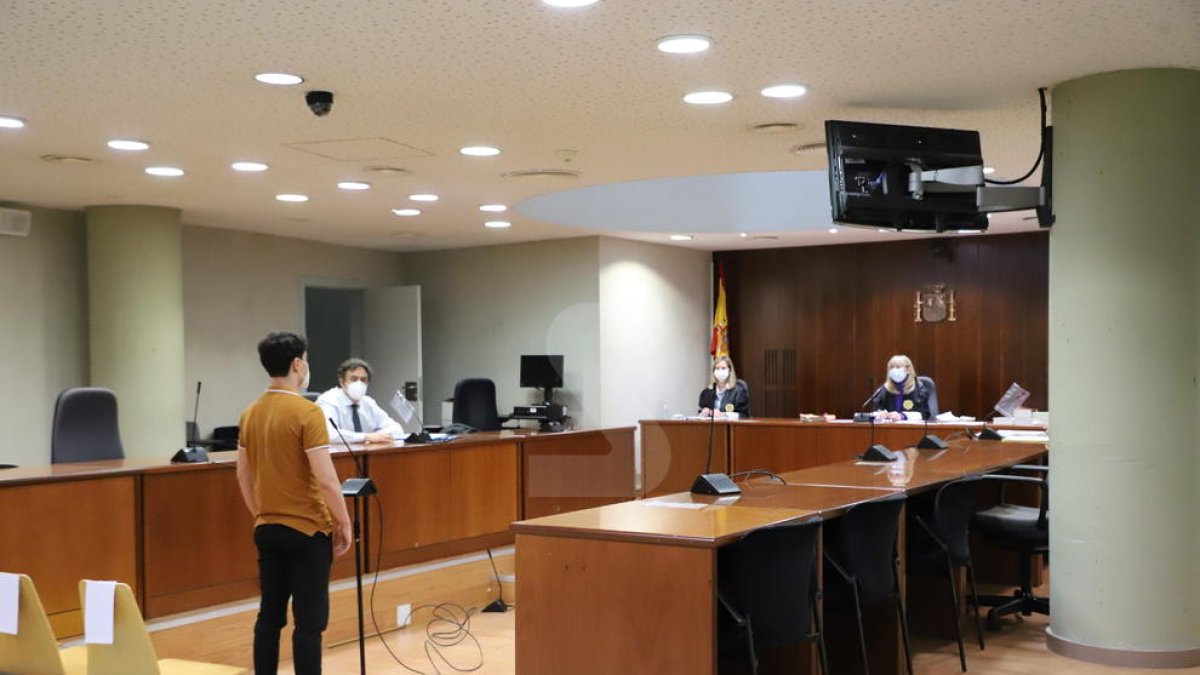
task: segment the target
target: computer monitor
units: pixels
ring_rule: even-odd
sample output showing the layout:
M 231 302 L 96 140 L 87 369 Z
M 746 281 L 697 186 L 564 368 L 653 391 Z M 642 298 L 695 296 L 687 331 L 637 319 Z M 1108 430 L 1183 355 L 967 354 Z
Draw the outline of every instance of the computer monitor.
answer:
M 522 355 L 520 367 L 520 387 L 526 387 L 539 388 L 545 390 L 545 402 L 551 402 L 553 389 L 563 387 L 563 355 Z
M 946 231 L 951 230 L 986 230 L 987 216 L 979 211 L 975 191 L 927 191 L 915 196 L 909 179 L 914 171 L 930 171 L 983 166 L 979 132 L 973 131 L 828 120 L 826 126 L 832 220 L 841 224 L 904 230 Z

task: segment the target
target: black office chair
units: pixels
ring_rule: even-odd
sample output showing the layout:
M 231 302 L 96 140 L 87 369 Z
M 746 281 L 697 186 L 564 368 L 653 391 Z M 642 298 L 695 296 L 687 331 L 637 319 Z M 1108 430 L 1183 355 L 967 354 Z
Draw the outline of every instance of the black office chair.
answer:
M 896 493 L 881 499 L 858 504 L 846 510 L 836 528 L 836 544 L 826 549 L 826 591 L 832 591 L 831 582 L 844 584 L 850 590 L 854 607 L 859 637 L 861 661 L 864 675 L 869 675 L 869 663 L 862 617 L 862 610 L 865 605 L 878 604 L 884 601 L 894 601 L 898 614 L 908 675 L 913 675 L 907 616 L 898 576 L 899 559 L 896 550 L 899 516 L 906 502 L 904 493 Z
M 928 572 L 939 575 L 945 573 L 950 591 L 953 610 L 953 621 L 962 671 L 966 672 L 967 668 L 960 621 L 961 611 L 954 571 L 959 567 L 965 568 L 969 584 L 978 641 L 982 651 L 985 647 L 978 611 L 979 601 L 969 544 L 969 523 L 976 508 L 978 487 L 983 479 L 978 476 L 970 476 L 946 483 L 937 492 L 934 498 L 932 513 L 914 514 L 913 520 L 918 527 L 909 529 L 907 566 L 910 573 Z
M 306 391 L 301 395 L 305 398 L 310 401 L 315 403 L 320 396 L 322 392 L 310 392 Z
M 1048 526 L 1049 495 L 1046 475 L 1050 467 L 1034 465 L 1015 465 L 1009 470 L 1042 474 L 1040 477 L 1013 475 L 986 475 L 983 479 L 1002 481 L 1000 504 L 975 513 L 972 521 L 974 529 L 1003 547 L 1019 553 L 1020 588 L 1011 596 L 986 596 L 979 598 L 979 603 L 993 608 L 988 611 L 989 628 L 998 629 L 1000 616 L 1019 612 L 1026 617 L 1035 612 L 1049 616 L 1050 599 L 1035 596 L 1032 587 L 1032 573 L 1034 556 L 1049 554 Z M 1040 506 L 1034 507 L 1004 502 L 1004 484 L 1023 483 L 1037 485 L 1040 491 Z
M 464 425 L 478 431 L 488 431 L 500 429 L 502 423 L 507 418 L 501 418 L 498 413 L 496 400 L 495 385 L 492 380 L 484 378 L 468 378 L 460 381 L 455 385 L 452 415 L 452 422 L 457 425 Z
M 117 398 L 111 389 L 86 387 L 66 389 L 57 398 L 53 419 L 51 447 L 53 464 L 125 458 L 119 432 Z
M 932 378 L 925 376 L 917 376 L 917 382 L 929 390 L 928 402 L 930 413 L 930 419 L 936 418 L 940 411 L 938 403 L 936 384 Z
M 11 469 L 18 468 L 18 466 L 14 464 L 0 464 L 0 470 Z
M 212 449 L 215 451 L 232 450 L 236 450 L 238 446 L 239 432 L 239 427 L 235 425 L 233 426 L 224 426 L 214 428 L 212 436 Z
M 744 638 L 752 674 L 757 675 L 760 651 L 802 641 L 817 642 L 823 675 L 830 675 L 818 604 L 820 592 L 815 581 L 815 561 L 821 521 L 819 517 L 802 523 L 786 524 L 752 531 L 736 543 L 721 550 L 718 559 L 719 586 L 718 601 L 728 614 L 737 630 Z M 809 633 L 810 621 L 815 629 Z

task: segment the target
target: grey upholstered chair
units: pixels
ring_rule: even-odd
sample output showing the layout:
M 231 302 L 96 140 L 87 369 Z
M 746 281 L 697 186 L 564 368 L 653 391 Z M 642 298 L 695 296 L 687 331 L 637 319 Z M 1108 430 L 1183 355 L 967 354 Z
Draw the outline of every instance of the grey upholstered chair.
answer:
M 940 411 L 938 403 L 936 384 L 932 378 L 924 376 L 917 376 L 918 383 L 929 391 L 928 403 L 930 412 L 930 419 L 936 418 Z
M 64 463 L 116 459 L 124 459 L 124 454 L 119 432 L 117 400 L 114 391 L 104 388 L 83 387 L 66 389 L 57 398 L 53 420 L 51 447 L 52 463 Z

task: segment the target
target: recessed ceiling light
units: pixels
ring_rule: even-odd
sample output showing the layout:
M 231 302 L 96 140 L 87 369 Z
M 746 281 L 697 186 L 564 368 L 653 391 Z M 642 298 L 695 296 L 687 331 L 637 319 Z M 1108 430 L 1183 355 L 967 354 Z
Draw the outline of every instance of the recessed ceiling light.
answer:
M 413 201 L 426 202 L 434 202 L 439 200 L 439 196 L 434 194 L 413 194 L 409 195 L 409 199 Z
M 239 161 L 231 164 L 231 168 L 236 171 L 243 172 L 261 172 L 266 170 L 269 168 L 267 164 L 258 162 L 246 161 Z
M 421 210 L 413 208 L 398 208 L 392 209 L 392 213 L 397 216 L 404 217 L 414 217 L 421 214 Z
M 656 41 L 656 47 L 660 52 L 675 54 L 691 54 L 703 52 L 710 48 L 712 41 L 709 37 L 697 34 L 687 34 L 685 35 L 675 35 L 663 37 Z
M 150 147 L 148 143 L 141 141 L 126 139 L 114 139 L 107 142 L 108 147 L 115 150 L 130 151 L 142 151 L 146 150 Z
M 835 234 L 839 232 L 838 228 L 834 227 L 833 228 L 829 228 L 828 231 L 831 234 Z
M 691 241 L 694 237 L 691 235 L 674 234 L 669 237 L 673 241 Z
M 308 196 L 301 194 L 277 194 L 275 197 L 276 200 L 284 202 L 291 202 L 295 203 L 306 202 L 310 199 Z
M 266 84 L 282 86 L 289 86 L 299 84 L 304 81 L 303 77 L 297 75 L 285 73 L 260 73 L 255 75 L 255 79 L 259 82 Z
M 584 7 L 594 4 L 599 0 L 541 0 L 547 5 L 556 7 L 571 8 Z
M 984 233 L 984 230 L 980 229 L 963 229 L 958 231 L 959 234 L 980 234 Z
M 687 94 L 683 97 L 684 102 L 700 105 L 712 105 L 726 103 L 732 100 L 733 96 L 730 93 L 721 91 L 700 91 Z
M 338 182 L 337 187 L 343 190 L 354 191 L 370 190 L 370 184 L 365 182 L 351 181 Z
M 460 153 L 467 156 L 480 157 L 486 157 L 495 156 L 501 154 L 501 150 L 497 148 L 489 146 L 469 146 L 460 148 Z
M 0 116 L 0 128 L 13 129 L 19 129 L 25 127 L 26 125 L 25 121 L 19 118 L 7 116 Z
M 762 96 L 770 98 L 795 98 L 803 96 L 807 91 L 806 85 L 794 84 L 782 84 L 765 87 L 760 92 Z
M 184 175 L 186 173 L 181 169 L 176 167 L 160 166 L 156 166 L 154 167 L 149 167 L 144 170 L 146 174 L 162 177 L 179 177 Z
M 511 222 L 507 221 L 501 221 L 498 220 L 494 221 L 488 221 L 484 223 L 485 227 L 493 229 L 506 229 L 511 227 Z
M 995 168 L 990 166 L 985 166 L 983 169 L 983 174 L 988 175 L 992 174 L 995 172 Z
M 882 233 L 889 233 L 893 232 L 893 230 L 886 228 L 878 228 L 878 231 Z
M 743 232 L 739 234 L 740 239 L 741 238 L 746 238 L 750 235 L 748 233 L 744 232 Z
M 479 210 L 483 212 L 504 212 L 507 210 L 507 206 L 503 204 L 486 204 L 480 206 Z

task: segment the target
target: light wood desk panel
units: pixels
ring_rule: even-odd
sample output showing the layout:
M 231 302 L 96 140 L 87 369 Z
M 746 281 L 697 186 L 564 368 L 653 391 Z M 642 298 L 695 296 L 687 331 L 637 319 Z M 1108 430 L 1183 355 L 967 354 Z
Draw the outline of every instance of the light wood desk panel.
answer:
M 689 490 L 695 477 L 704 472 L 707 463 L 710 432 L 712 436 L 712 473 L 729 473 L 729 422 L 723 421 L 709 422 L 697 420 L 642 420 L 640 424 L 642 437 L 642 490 L 644 495 L 652 496 Z
M 526 519 L 630 500 L 637 496 L 635 486 L 634 427 L 552 433 L 531 433 L 522 436 L 522 471 L 523 501 L 521 517 Z

